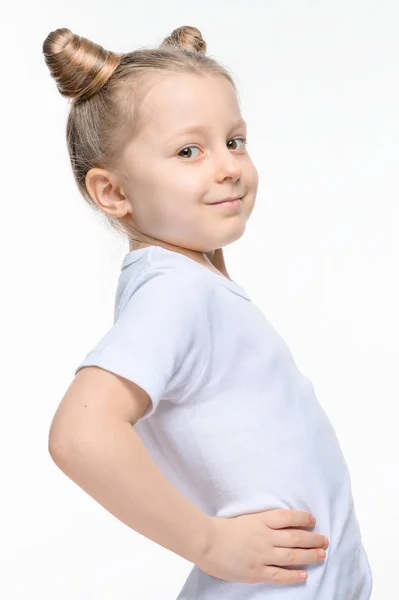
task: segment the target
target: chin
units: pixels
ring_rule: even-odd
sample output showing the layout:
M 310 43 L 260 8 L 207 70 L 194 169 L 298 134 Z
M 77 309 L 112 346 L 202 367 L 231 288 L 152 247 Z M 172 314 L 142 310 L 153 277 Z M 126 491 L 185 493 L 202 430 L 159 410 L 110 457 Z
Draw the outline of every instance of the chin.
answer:
M 242 222 L 241 226 L 233 228 L 232 227 L 230 231 L 226 231 L 225 235 L 221 236 L 221 235 L 215 237 L 212 245 L 214 249 L 221 248 L 229 245 L 235 242 L 241 238 L 245 232 L 246 226 L 246 222 Z

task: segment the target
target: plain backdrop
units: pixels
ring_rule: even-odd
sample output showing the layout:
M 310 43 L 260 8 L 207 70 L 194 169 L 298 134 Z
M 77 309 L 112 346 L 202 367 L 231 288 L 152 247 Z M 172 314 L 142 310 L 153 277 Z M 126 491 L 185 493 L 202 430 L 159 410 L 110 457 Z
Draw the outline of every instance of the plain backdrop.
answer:
M 243 238 L 225 248 L 226 264 L 232 278 L 242 285 L 287 342 L 301 371 L 313 381 L 317 395 L 334 426 L 350 470 L 356 510 L 374 579 L 373 600 L 396 599 L 399 531 L 398 439 L 399 361 L 398 227 L 399 51 L 399 6 L 396 0 L 184 1 L 108 2 L 104 0 L 24 1 L 3 6 L 1 20 L 1 186 L 2 354 L 0 441 L 1 462 L 0 597 L 5 599 L 76 600 L 174 600 L 193 564 L 127 528 L 59 470 L 48 453 L 48 433 L 53 414 L 74 376 L 75 367 L 112 324 L 115 287 L 128 244 L 103 225 L 81 197 L 74 182 L 66 149 L 65 126 L 69 107 L 48 73 L 41 46 L 49 32 L 63 26 L 118 53 L 158 45 L 175 27 L 192 24 L 201 30 L 210 54 L 228 67 L 239 88 L 242 113 L 248 124 L 248 149 L 261 177 L 256 205 Z

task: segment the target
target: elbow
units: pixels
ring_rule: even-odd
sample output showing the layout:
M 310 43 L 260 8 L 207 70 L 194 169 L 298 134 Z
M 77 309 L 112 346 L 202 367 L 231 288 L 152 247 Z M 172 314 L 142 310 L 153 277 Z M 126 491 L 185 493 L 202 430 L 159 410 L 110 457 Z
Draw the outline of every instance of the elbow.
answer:
M 72 440 L 74 436 L 71 435 L 70 427 L 54 418 L 51 425 L 48 435 L 48 452 L 55 463 L 59 466 L 61 462 L 65 461 L 66 457 L 71 453 L 72 447 Z
M 50 432 L 48 439 L 48 450 L 49 454 L 54 462 L 59 466 L 61 461 L 65 460 L 65 458 L 68 452 L 67 449 L 67 445 L 63 442 L 56 436 L 53 436 Z

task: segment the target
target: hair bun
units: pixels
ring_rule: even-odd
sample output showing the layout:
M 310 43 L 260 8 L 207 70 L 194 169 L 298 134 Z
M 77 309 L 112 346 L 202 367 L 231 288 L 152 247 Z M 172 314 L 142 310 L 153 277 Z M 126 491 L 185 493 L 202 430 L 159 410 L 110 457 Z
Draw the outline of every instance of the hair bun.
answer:
M 164 39 L 160 47 L 170 46 L 204 54 L 206 53 L 207 45 L 202 36 L 200 30 L 195 27 L 189 26 L 181 26 L 173 31 L 171 34 Z
M 86 99 L 98 92 L 108 80 L 120 63 L 121 55 L 106 50 L 101 46 L 85 38 L 75 34 L 66 28 L 61 28 L 49 33 L 43 44 L 43 52 L 46 64 L 57 84 L 58 89 L 62 96 L 75 99 L 80 98 Z

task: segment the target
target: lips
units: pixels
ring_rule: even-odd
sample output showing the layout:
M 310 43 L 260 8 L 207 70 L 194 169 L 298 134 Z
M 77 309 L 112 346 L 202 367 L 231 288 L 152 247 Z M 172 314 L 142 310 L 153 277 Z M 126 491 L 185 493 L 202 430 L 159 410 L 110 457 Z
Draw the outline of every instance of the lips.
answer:
M 229 198 L 226 198 L 220 201 L 214 202 L 210 204 L 220 204 L 226 202 L 232 202 L 237 200 L 241 200 L 243 198 L 241 197 L 233 197 Z

